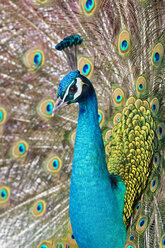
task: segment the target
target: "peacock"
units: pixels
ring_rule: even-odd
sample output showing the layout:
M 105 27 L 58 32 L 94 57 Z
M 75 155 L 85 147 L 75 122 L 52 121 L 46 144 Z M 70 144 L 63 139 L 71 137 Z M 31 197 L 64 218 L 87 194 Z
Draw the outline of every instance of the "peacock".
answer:
M 155 0 L 75 0 L 0 0 L 0 164 L 0 247 L 5 248 L 94 248 L 150 248 L 165 247 L 165 173 L 164 169 L 165 161 L 165 97 L 165 68 L 164 50 L 165 36 L 165 0 Z

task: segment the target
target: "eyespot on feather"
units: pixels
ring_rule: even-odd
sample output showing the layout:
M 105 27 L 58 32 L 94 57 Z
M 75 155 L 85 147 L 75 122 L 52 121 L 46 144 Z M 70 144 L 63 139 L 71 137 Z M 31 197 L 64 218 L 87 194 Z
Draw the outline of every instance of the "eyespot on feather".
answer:
M 74 131 L 69 132 L 68 137 L 67 135 L 69 143 L 74 147 L 75 143 L 76 134 L 76 130 L 72 130 Z
M 5 109 L 1 106 L 0 107 L 0 125 L 4 124 L 7 118 L 7 113 Z
M 34 72 L 38 70 L 38 69 L 42 67 L 45 61 L 45 59 L 44 52 L 40 49 L 36 48 L 32 48 L 28 50 L 27 50 L 23 56 L 23 62 L 25 66 L 26 66 L 29 71 Z
M 118 42 L 118 50 L 120 55 L 124 55 L 128 53 L 130 50 L 131 43 L 130 39 L 130 35 L 128 31 L 127 30 L 123 30 L 119 35 Z
M 161 238 L 160 244 L 161 248 L 165 248 L 165 234 L 163 234 Z
M 79 3 L 81 9 L 84 14 L 85 15 L 89 17 L 93 15 L 95 12 L 99 4 L 99 1 L 97 0 L 80 0 Z
M 1 186 L 0 189 L 0 206 L 8 201 L 10 197 L 10 188 L 5 186 Z
M 159 166 L 160 162 L 160 157 L 158 153 L 156 153 L 155 155 L 154 153 L 153 160 L 154 167 L 158 168 L 157 167 Z
M 84 77 L 90 78 L 92 75 L 94 67 L 93 62 L 88 58 L 84 56 L 79 56 L 78 61 L 78 69 L 82 75 L 86 76 Z
M 165 131 L 164 124 L 163 123 L 159 123 L 157 126 L 156 132 L 159 140 L 163 138 L 164 136 L 164 131 L 165 133 L 164 129 Z
M 111 140 L 112 138 L 112 130 L 108 130 L 105 135 L 105 140 L 106 142 Z
M 141 207 L 141 203 L 142 202 L 138 201 L 134 209 L 134 216 L 137 216 L 139 213 L 139 211 Z
M 139 201 L 136 206 L 136 210 L 139 210 L 141 204 L 140 203 Z
M 135 244 L 133 242 L 129 241 L 127 241 L 124 247 L 125 248 L 136 248 Z
M 24 140 L 20 140 L 20 141 L 15 142 L 13 145 L 11 153 L 12 157 L 17 159 L 22 158 L 23 158 L 27 155 L 29 147 L 28 143 Z
M 52 115 L 54 106 L 55 106 L 55 104 L 54 100 L 50 99 L 44 99 L 42 100 L 41 100 L 39 104 L 37 106 L 37 113 L 42 117 L 46 119 L 49 119 L 53 117 Z
M 129 236 L 129 240 L 132 242 L 134 242 L 136 240 L 137 236 L 135 232 L 131 232 Z
M 36 247 L 39 248 L 53 248 L 53 246 L 51 242 L 46 240 L 43 240 L 45 241 L 41 241 L 43 242 L 41 243 Z
M 98 113 L 98 120 L 100 127 L 103 125 L 104 121 L 104 115 L 103 110 L 102 112 L 99 108 Z
M 158 113 L 159 109 L 159 101 L 156 97 L 153 99 L 152 100 L 150 103 L 150 108 L 154 116 Z
M 73 234 L 74 233 L 68 233 L 67 238 L 67 242 L 68 240 L 69 245 L 73 246 L 73 247 L 77 245 L 77 243 Z
M 147 216 L 142 216 L 138 218 L 136 225 L 136 229 L 138 233 L 141 233 L 145 231 L 147 227 L 148 221 L 148 220 Z
M 151 182 L 150 184 L 150 188 L 151 192 L 155 192 L 158 186 L 158 178 L 156 177 L 154 177 Z
M 32 208 L 32 213 L 34 217 L 39 217 L 43 215 L 45 213 L 46 209 L 46 202 L 42 200 L 39 200 L 35 202 Z
M 139 76 L 136 81 L 136 90 L 137 94 L 139 97 L 145 95 L 145 94 L 147 90 L 147 83 L 146 79 L 142 76 Z
M 63 239 L 58 239 L 55 243 L 55 247 L 58 248 L 63 248 L 68 247 L 68 246 L 67 242 Z
M 76 131 L 75 131 L 73 132 L 72 133 L 70 139 L 71 139 L 71 143 L 74 147 L 76 135 Z
M 124 102 L 124 93 L 122 89 L 118 88 L 114 90 L 116 91 L 113 92 L 113 100 L 116 106 L 121 106 Z
M 152 52 L 152 54 L 151 61 L 153 66 L 157 68 L 158 67 L 159 67 L 163 59 L 164 53 L 164 48 L 162 44 L 160 43 L 158 43 L 154 48 Z
M 120 121 L 121 123 L 122 118 L 122 114 L 121 113 L 117 113 L 114 118 L 113 121 L 114 126 L 115 125 L 119 123 Z
M 46 160 L 45 159 L 44 166 L 45 168 L 48 173 L 56 174 L 57 173 L 60 171 L 62 165 L 62 161 L 61 160 L 58 156 L 54 155 L 49 156 Z

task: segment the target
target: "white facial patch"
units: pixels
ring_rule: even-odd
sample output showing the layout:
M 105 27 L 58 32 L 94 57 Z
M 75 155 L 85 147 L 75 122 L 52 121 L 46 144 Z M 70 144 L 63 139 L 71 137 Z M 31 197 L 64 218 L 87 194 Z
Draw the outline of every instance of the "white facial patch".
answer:
M 75 85 L 77 86 L 77 91 L 74 95 L 73 101 L 74 100 L 80 96 L 82 92 L 82 80 L 79 78 L 77 78 L 77 81 Z M 70 85 L 68 87 L 63 98 L 63 103 L 65 100 L 65 99 L 67 96 L 69 92 L 69 90 L 72 85 L 74 81 L 72 81 Z
M 81 84 L 82 80 L 79 78 L 77 78 L 76 87 L 77 85 L 77 91 L 74 96 L 74 99 L 72 100 L 74 100 L 80 96 L 82 92 L 82 82 Z

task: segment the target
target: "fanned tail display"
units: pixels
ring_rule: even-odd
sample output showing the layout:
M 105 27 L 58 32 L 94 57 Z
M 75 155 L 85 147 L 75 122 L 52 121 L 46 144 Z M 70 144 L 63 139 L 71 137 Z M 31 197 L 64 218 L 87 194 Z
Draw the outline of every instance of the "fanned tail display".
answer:
M 112 189 L 124 182 L 126 188 L 121 210 L 122 218 L 127 234 L 124 248 L 150 248 L 165 247 L 165 110 L 165 60 L 164 56 L 165 42 L 165 0 L 126 0 L 120 1 L 104 0 L 100 1 L 92 0 L 12 0 L 8 1 L 0 0 L 0 157 L 0 247 L 5 248 L 23 247 L 50 248 L 75 248 L 81 243 L 72 229 L 69 216 L 70 182 L 74 149 L 79 142 L 75 142 L 78 112 L 78 104 L 73 104 L 60 109 L 54 115 L 54 110 L 67 98 L 66 105 L 76 101 L 80 91 L 92 83 L 97 95 L 98 107 L 98 121 L 103 138 L 107 168 L 111 178 Z M 74 78 L 69 71 L 76 71 L 75 78 L 81 78 L 82 82 Z M 62 102 L 56 102 L 57 96 L 63 98 Z M 120 233 L 114 233 L 116 239 L 120 239 Z M 84 240 L 87 235 L 88 229 L 84 231 Z M 117 201 L 121 201 L 120 196 L 115 196 Z M 68 81 L 63 77 L 68 73 Z M 70 79 L 73 84 L 68 86 Z M 64 91 L 63 86 L 69 87 Z M 113 230 L 113 226 L 106 227 Z

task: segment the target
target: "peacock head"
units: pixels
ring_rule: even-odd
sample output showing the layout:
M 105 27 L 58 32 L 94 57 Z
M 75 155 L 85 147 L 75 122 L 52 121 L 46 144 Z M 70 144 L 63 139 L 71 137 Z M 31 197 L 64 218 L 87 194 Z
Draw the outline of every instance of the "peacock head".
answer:
M 57 96 L 57 100 L 55 105 L 54 110 L 55 111 L 60 108 L 64 106 L 68 105 L 72 103 L 78 102 L 84 98 L 86 98 L 92 87 L 92 85 L 88 79 L 82 75 L 81 76 L 80 72 L 77 70 L 67 74 L 61 81 L 58 88 Z

